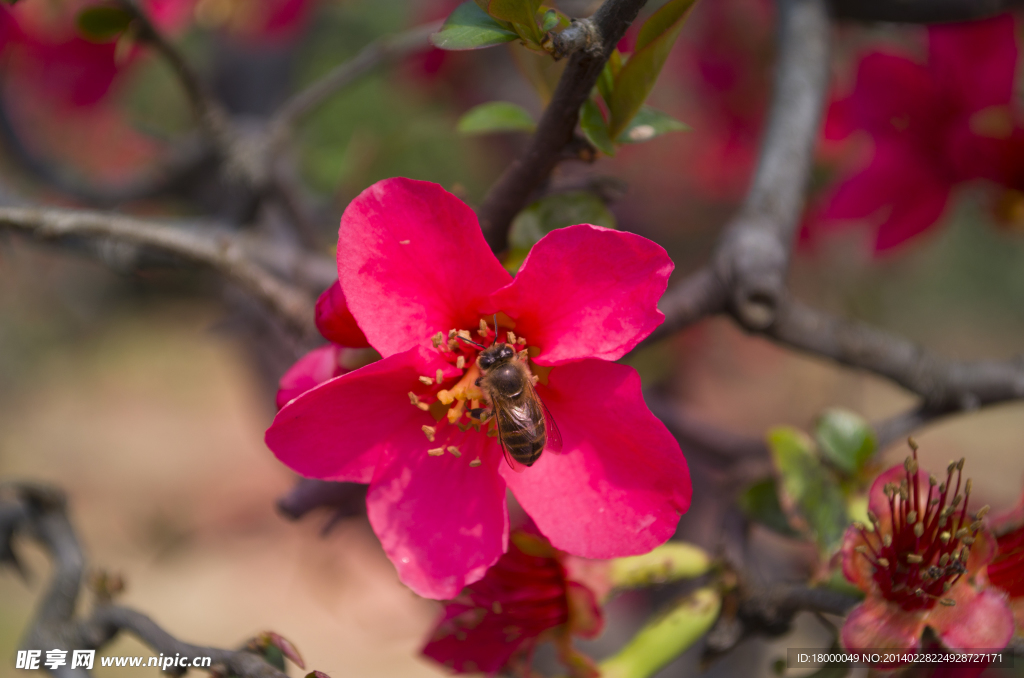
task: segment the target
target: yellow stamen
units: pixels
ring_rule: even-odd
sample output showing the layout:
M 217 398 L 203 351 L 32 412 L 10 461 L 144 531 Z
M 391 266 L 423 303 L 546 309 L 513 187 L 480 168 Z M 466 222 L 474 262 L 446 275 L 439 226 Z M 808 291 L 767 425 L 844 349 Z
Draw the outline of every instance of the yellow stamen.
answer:
M 439 367 L 436 371 L 436 377 L 435 375 L 436 382 L 437 384 L 441 384 L 443 382 L 444 378 L 443 370 Z
M 465 365 L 465 356 L 461 355 L 457 357 L 456 364 L 457 369 L 461 370 L 464 369 Z
M 436 428 L 426 425 L 422 426 L 423 431 L 429 442 L 433 442 L 435 438 Z
M 479 324 L 478 334 L 482 337 L 486 338 L 489 333 L 487 324 L 484 319 L 480 319 Z
M 444 336 L 442 332 L 439 332 L 431 338 L 432 343 L 435 348 L 439 348 L 444 342 Z
M 479 459 L 475 459 L 469 463 L 470 468 L 471 467 L 477 467 L 481 465 L 482 465 L 482 461 Z
M 463 412 L 465 401 L 460 399 L 455 402 L 454 406 L 450 407 L 447 413 L 448 422 L 453 424 L 459 420 Z
M 444 453 L 444 447 L 437 447 L 439 448 L 428 449 L 427 451 L 428 455 L 433 456 L 442 456 Z
M 418 378 L 420 382 L 425 384 L 426 385 L 431 385 L 435 382 L 434 381 L 431 377 L 422 376 L 418 377 Z
M 457 457 L 461 457 L 461 453 L 457 446 L 450 446 L 446 449 L 454 456 Z
M 437 394 L 438 399 L 442 404 L 446 405 L 450 405 L 454 401 L 454 397 L 451 392 L 445 389 L 441 389 Z
M 506 343 L 511 344 L 516 344 L 516 336 L 510 329 L 506 335 Z

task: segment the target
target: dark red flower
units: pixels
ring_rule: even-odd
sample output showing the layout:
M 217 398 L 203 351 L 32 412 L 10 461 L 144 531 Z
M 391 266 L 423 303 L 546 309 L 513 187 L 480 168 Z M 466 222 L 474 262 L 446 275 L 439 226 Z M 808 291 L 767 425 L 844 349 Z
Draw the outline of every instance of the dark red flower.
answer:
M 597 593 L 585 584 L 572 580 L 565 562 L 572 557 L 556 550 L 533 528 L 512 533 L 509 549 L 479 581 L 466 587 L 456 599 L 446 603 L 444 613 L 422 653 L 458 673 L 482 672 L 493 675 L 506 668 L 522 671 L 529 666 L 532 653 L 539 643 L 549 639 L 557 644 L 560 656 L 575 676 L 596 676 L 597 672 L 587 658 L 575 651 L 570 644 L 572 635 L 589 638 L 601 633 L 603 619 Z
M 834 138 L 842 126 L 848 132 L 864 130 L 874 141 L 874 154 L 868 165 L 840 182 L 818 217 L 821 222 L 874 219 L 877 226 L 875 251 L 891 249 L 933 226 L 945 211 L 953 187 L 980 177 L 1003 181 L 1003 145 L 1014 133 L 1013 86 L 1018 51 L 1013 16 L 1005 15 L 971 23 L 933 26 L 928 28 L 928 61 L 924 66 L 908 58 L 879 52 L 869 54 L 860 61 L 855 87 L 850 99 L 832 107 L 826 127 Z
M 842 629 L 842 643 L 849 649 L 887 648 L 898 649 L 919 648 L 924 627 L 930 626 L 944 645 L 951 649 L 1004 648 L 1013 634 L 1013 619 L 1004 593 L 988 585 L 984 569 L 995 553 L 995 540 L 982 522 L 987 507 L 974 514 L 967 512 L 972 481 L 962 482 L 963 460 L 949 465 L 945 483 L 918 470 L 916 448 L 905 464 L 886 471 L 876 479 L 869 493 L 869 516 L 874 529 L 870 531 L 864 526 L 852 526 L 847 532 L 842 549 L 844 575 L 867 594 L 865 601 L 851 612 Z

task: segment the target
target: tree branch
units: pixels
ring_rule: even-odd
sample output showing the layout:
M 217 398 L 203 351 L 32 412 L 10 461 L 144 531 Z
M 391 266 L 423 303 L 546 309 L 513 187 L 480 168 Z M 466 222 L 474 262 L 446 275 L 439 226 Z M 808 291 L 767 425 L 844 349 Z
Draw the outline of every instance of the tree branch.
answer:
M 280 280 L 254 261 L 244 239 L 230 233 L 210 231 L 192 231 L 179 227 L 158 224 L 134 218 L 98 212 L 50 209 L 6 207 L 0 209 L 0 227 L 22 232 L 43 240 L 56 240 L 69 238 L 106 239 L 154 249 L 215 269 L 253 294 L 303 336 L 316 336 L 313 320 L 313 299 L 306 291 Z
M 1023 0 L 830 0 L 830 8 L 835 18 L 868 21 L 914 23 L 932 23 L 969 21 L 993 16 L 1024 5 Z
M 501 251 L 507 248 L 508 233 L 512 220 L 527 202 L 532 194 L 545 182 L 560 159 L 561 151 L 571 140 L 578 121 L 579 109 L 591 92 L 610 54 L 647 0 L 606 0 L 590 19 L 590 27 L 600 38 L 597 42 L 599 48 L 576 51 L 572 56 L 525 152 L 508 166 L 489 191 L 478 211 L 482 229 L 492 250 Z
M 272 666 L 252 649 L 235 651 L 193 645 L 177 640 L 142 613 L 126 608 L 109 604 L 109 592 L 98 592 L 98 602 L 90 618 L 77 620 L 75 614 L 85 567 L 85 560 L 74 529 L 68 518 L 64 493 L 54 487 L 25 483 L 2 483 L 0 489 L 0 553 L 14 554 L 11 542 L 16 535 L 23 534 L 34 539 L 48 552 L 54 563 L 54 571 L 49 588 L 42 598 L 22 646 L 27 650 L 79 650 L 100 649 L 114 639 L 120 631 L 129 631 L 151 648 L 167 656 L 210 657 L 212 666 L 228 668 L 227 673 L 244 678 L 287 678 L 286 674 Z M 67 663 L 52 673 L 61 678 L 87 678 L 89 674 L 84 668 L 72 669 Z

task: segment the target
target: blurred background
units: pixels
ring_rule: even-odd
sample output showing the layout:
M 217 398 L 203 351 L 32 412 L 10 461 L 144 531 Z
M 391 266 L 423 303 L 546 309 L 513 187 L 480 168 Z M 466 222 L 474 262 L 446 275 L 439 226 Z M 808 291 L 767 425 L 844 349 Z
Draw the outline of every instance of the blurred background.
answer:
M 275 381 L 293 358 L 255 329 L 252 310 L 211 273 L 123 256 L 115 246 L 53 248 L 0 232 L 0 476 L 50 481 L 66 489 L 91 565 L 121 573 L 128 582 L 124 602 L 144 611 L 183 641 L 232 647 L 260 630 L 276 630 L 296 644 L 310 666 L 339 677 L 440 676 L 439 669 L 416 655 L 440 608 L 400 585 L 364 519 L 344 520 L 322 536 L 325 514 L 289 523 L 274 510 L 295 479 L 263 446 L 263 432 L 273 418 Z M 165 63 L 143 49 L 116 54 L 117 45 L 89 43 L 73 32 L 78 1 L 27 0 L 3 12 L 0 189 L 4 201 L 32 200 L 55 205 L 105 205 L 133 214 L 215 218 L 247 228 L 274 229 L 273 216 L 253 209 L 244 191 L 201 166 L 163 195 L 128 201 L 106 198 L 182 146 L 192 126 L 187 103 Z M 772 82 L 774 6 L 770 0 L 700 0 L 652 94 L 651 104 L 680 118 L 693 129 L 622 148 L 615 158 L 561 164 L 552 182 L 557 188 L 596 188 L 620 227 L 651 238 L 669 249 L 679 278 L 705 261 L 721 227 L 739 206 L 752 170 Z M 512 101 L 539 115 L 545 101 L 533 55 L 515 45 L 458 54 L 429 48 L 357 80 L 304 120 L 296 132 L 290 169 L 314 206 L 314 245 L 330 253 L 338 219 L 349 199 L 378 179 L 400 176 L 436 181 L 474 205 L 528 138 L 523 134 L 460 136 L 455 123 L 473 105 L 494 100 Z M 1024 226 L 996 209 L 1006 195 L 991 184 L 960 185 L 940 222 L 910 243 L 877 256 L 869 227 L 804 233 L 792 269 L 793 292 L 813 304 L 899 332 L 953 358 L 1000 358 L 1020 352 L 1024 328 Z M 389 0 L 199 0 L 189 3 L 153 2 L 153 14 L 235 116 L 266 117 L 287 97 L 376 39 L 446 15 L 457 2 Z M 648 386 L 660 386 L 690 415 L 751 437 L 784 422 L 807 429 L 824 407 L 843 406 L 874 420 L 903 410 L 914 400 L 887 383 L 747 337 L 727 320 L 710 320 L 630 358 Z M 980 503 L 1009 508 L 1024 490 L 1024 405 L 1015 403 L 949 419 L 917 435 L 926 469 L 964 455 Z M 848 25 L 835 28 L 834 86 L 836 100 L 848 93 L 859 56 L 880 49 L 924 59 L 925 29 Z M 46 557 L 27 546 L 28 585 L 11 572 L 0 573 L 0 657 L 12 657 L 47 573 Z M 870 153 L 871 139 L 855 134 L 823 143 L 813 183 L 818 197 Z M 684 516 L 682 533 L 714 550 L 716 536 Z M 141 645 L 123 637 L 106 653 L 149 655 Z M 584 17 L 599 3 L 565 0 L 560 9 Z M 766 669 L 779 653 L 756 643 L 756 658 Z M 2 660 L 0 678 L 16 675 L 12 661 Z M 905 449 L 893 448 L 885 458 L 900 461 Z M 620 602 L 622 615 L 643 601 Z

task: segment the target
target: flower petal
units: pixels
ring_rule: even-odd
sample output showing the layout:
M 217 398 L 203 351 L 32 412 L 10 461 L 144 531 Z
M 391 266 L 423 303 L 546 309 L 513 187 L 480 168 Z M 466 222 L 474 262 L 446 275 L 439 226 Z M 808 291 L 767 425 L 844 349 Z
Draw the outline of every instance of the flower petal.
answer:
M 370 482 L 378 457 L 385 449 L 406 443 L 411 439 L 426 443 L 421 426 L 434 424 L 434 418 L 410 404 L 408 393 L 419 389 L 418 375 L 431 373 L 435 368 L 428 355 L 421 355 L 417 349 L 387 358 L 321 384 L 288 403 L 278 414 L 266 434 L 266 444 L 282 462 L 303 476 L 339 481 Z
M 524 473 L 516 473 L 505 465 L 500 468 L 515 496 L 553 546 L 571 554 L 591 558 L 608 558 L 646 553 L 672 536 L 681 514 L 689 508 L 692 491 L 688 467 L 677 442 L 643 402 L 638 374 L 628 366 L 591 359 L 559 366 L 550 371 L 548 387 L 538 383 L 538 393 L 550 409 L 563 437 L 563 453 L 543 453 L 537 462 Z
M 1003 649 L 1009 642 L 1014 632 L 1014 620 L 1006 593 L 992 587 L 987 587 L 979 591 L 967 581 L 962 580 L 946 594 L 957 603 L 950 607 L 938 605 L 927 614 L 927 622 L 936 632 L 943 644 L 950 649 Z
M 928 27 L 929 55 L 929 68 L 935 81 L 942 84 L 961 107 L 969 111 L 975 111 L 991 106 L 1011 103 L 1018 52 L 1015 35 L 1015 22 L 1012 14 L 1004 14 L 989 19 L 945 25 L 936 25 Z
M 897 605 L 878 597 L 871 596 L 852 610 L 844 624 L 841 633 L 842 645 L 848 650 L 878 649 L 883 650 L 912 650 L 920 647 L 920 640 L 925 624 L 923 612 L 906 612 Z
M 480 433 L 472 430 L 463 432 L 452 426 L 445 426 L 438 431 L 435 445 L 458 447 L 461 457 L 446 452 L 439 456 L 428 456 L 426 439 L 415 445 L 393 446 L 385 451 L 374 475 L 367 498 L 369 520 L 403 582 L 420 596 L 437 599 L 452 599 L 468 584 L 479 580 L 506 550 L 508 541 L 508 521 L 504 482 L 496 468 L 504 462 L 496 442 Z M 474 467 L 469 463 L 478 459 L 483 463 Z
M 851 582 L 861 590 L 869 594 L 877 591 L 878 587 L 873 576 L 873 567 L 864 555 L 856 551 L 857 547 L 865 544 L 864 536 L 856 526 L 850 526 L 846 530 L 840 551 L 842 559 L 842 570 L 847 580 Z
M 335 281 L 317 300 L 315 310 L 315 323 L 322 336 L 333 343 L 343 346 L 357 348 L 370 347 L 367 340 L 348 307 L 346 299 L 339 282 Z
M 516 321 L 515 332 L 542 350 L 536 360 L 537 364 L 554 365 L 589 357 L 614 360 L 623 356 L 665 319 L 656 306 L 666 287 L 674 265 L 662 247 L 641 236 L 590 225 L 577 225 L 549 232 L 533 248 L 512 283 L 491 295 L 489 312 L 502 311 Z
M 398 178 L 381 181 L 368 188 L 350 203 L 341 219 L 338 247 L 339 279 L 350 310 L 371 345 L 386 357 L 424 343 L 434 334 L 454 328 L 475 329 L 479 319 L 478 311 L 491 292 L 507 284 L 512 279 L 489 250 L 473 211 L 460 200 L 434 183 Z
M 343 348 L 335 344 L 329 344 L 324 346 L 314 349 L 298 360 L 281 378 L 279 382 L 279 389 L 276 396 L 276 402 L 279 409 L 285 406 L 288 402 L 325 381 L 348 372 L 338 363 L 339 355 Z

